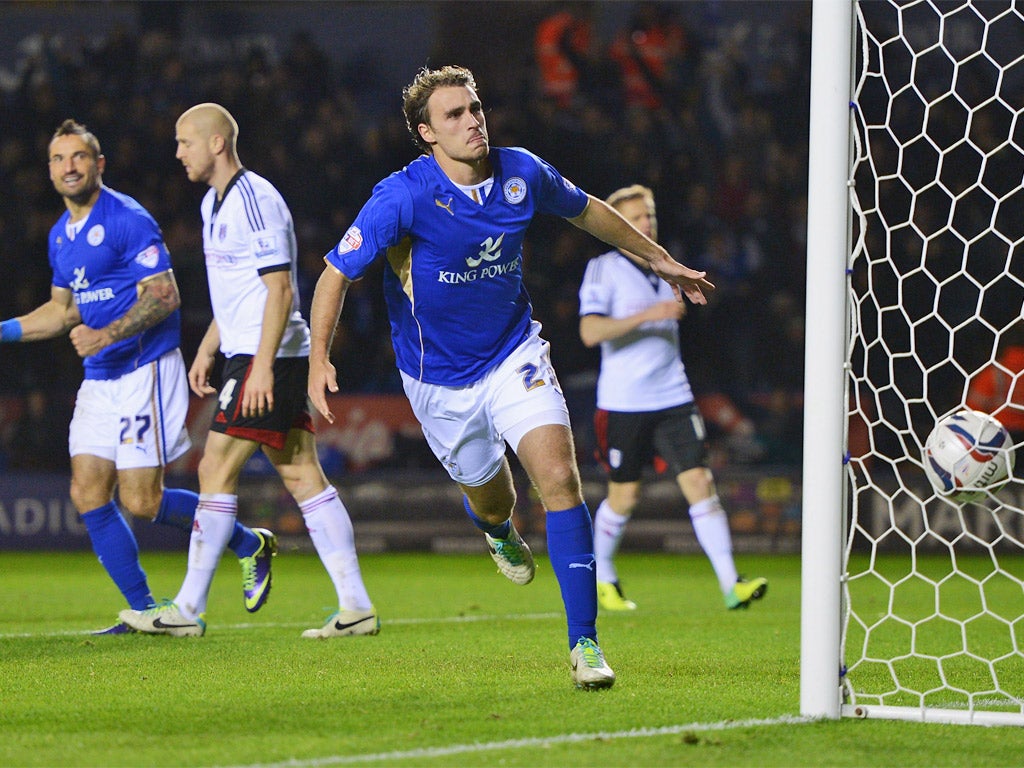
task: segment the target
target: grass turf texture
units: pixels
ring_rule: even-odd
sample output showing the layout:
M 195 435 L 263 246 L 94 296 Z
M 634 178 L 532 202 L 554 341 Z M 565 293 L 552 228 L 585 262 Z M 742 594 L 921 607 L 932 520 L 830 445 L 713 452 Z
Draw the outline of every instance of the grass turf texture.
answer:
M 770 577 L 769 595 L 748 611 L 726 612 L 706 560 L 700 556 L 621 555 L 618 563 L 628 594 L 641 608 L 633 614 L 603 614 L 599 621 L 600 642 L 619 679 L 611 691 L 584 693 L 571 686 L 564 621 L 556 581 L 543 557 L 534 584 L 517 588 L 497 574 L 481 543 L 480 556 L 412 554 L 363 555 L 364 578 L 383 618 L 381 635 L 316 641 L 300 639 L 300 630 L 322 624 L 333 603 L 333 590 L 315 555 L 284 551 L 276 558 L 273 593 L 267 606 L 255 616 L 243 611 L 238 566 L 226 556 L 212 588 L 207 637 L 196 639 L 140 636 L 90 637 L 87 632 L 112 622 L 122 601 L 90 553 L 4 553 L 0 577 L 0 766 L 424 765 L 429 766 L 1020 766 L 1024 730 L 879 721 L 800 722 L 799 713 L 799 559 L 791 556 L 738 557 L 743 572 Z M 185 553 L 146 553 L 142 557 L 156 596 L 173 595 L 185 570 Z

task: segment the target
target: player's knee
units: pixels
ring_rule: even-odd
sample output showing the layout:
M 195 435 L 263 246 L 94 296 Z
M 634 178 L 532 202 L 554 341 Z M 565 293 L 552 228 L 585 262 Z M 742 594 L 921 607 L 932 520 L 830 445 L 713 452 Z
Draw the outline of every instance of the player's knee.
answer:
M 197 468 L 197 474 L 201 491 L 207 493 L 234 492 L 235 481 L 240 471 L 225 459 L 215 455 L 204 454 Z
M 555 489 L 560 492 L 572 494 L 579 494 L 581 486 L 579 474 L 575 464 L 567 461 L 554 463 L 550 468 L 549 474 L 550 478 L 550 482 Z
M 609 492 L 608 497 L 609 506 L 618 514 L 624 516 L 630 516 L 640 501 L 640 493 L 638 489 L 617 489 Z
M 283 464 L 275 466 L 286 489 L 297 502 L 312 497 L 326 488 L 327 482 L 322 470 L 317 465 L 305 464 Z
M 162 496 L 162 488 L 160 493 L 149 491 L 126 491 L 122 489 L 119 495 L 120 504 L 124 511 L 135 517 L 153 520 L 156 516 L 160 507 Z
M 106 504 L 110 501 L 109 496 L 96 487 L 73 480 L 70 486 L 69 494 L 72 502 L 79 514 L 83 514 Z
M 556 509 L 569 508 L 582 502 L 581 485 L 579 475 L 575 465 L 567 462 L 554 462 L 546 467 L 542 477 L 535 479 L 535 483 L 547 509 Z
M 714 495 L 716 491 L 713 476 L 708 468 L 698 467 L 680 473 L 677 479 L 679 485 L 684 495 L 691 504 Z

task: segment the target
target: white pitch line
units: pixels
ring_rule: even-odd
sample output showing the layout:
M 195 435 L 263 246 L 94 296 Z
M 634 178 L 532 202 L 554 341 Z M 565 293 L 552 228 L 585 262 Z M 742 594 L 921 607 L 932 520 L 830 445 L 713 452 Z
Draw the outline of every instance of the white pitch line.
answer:
M 526 747 L 543 747 L 558 744 L 576 743 L 599 740 L 647 738 L 695 732 L 725 731 L 742 728 L 815 723 L 819 718 L 784 715 L 776 718 L 736 720 L 636 729 L 615 732 L 575 733 L 546 737 L 539 737 L 489 742 L 356 755 L 337 755 L 305 760 L 293 759 L 281 762 L 252 764 L 233 768 L 315 768 L 338 765 L 411 759 L 442 758 L 456 755 Z
M 544 620 L 560 618 L 563 614 L 553 613 L 512 614 L 502 615 L 489 614 L 453 616 L 430 618 L 382 618 L 382 626 L 433 624 L 452 624 L 504 620 Z M 322 622 L 326 619 L 322 618 L 307 622 L 252 622 L 229 624 L 212 624 L 212 631 L 235 630 L 247 630 L 257 628 L 308 628 L 311 623 Z M 0 639 L 63 637 L 85 637 L 92 636 L 92 630 L 63 630 L 50 632 L 0 633 Z M 102 639 L 101 635 L 96 639 Z

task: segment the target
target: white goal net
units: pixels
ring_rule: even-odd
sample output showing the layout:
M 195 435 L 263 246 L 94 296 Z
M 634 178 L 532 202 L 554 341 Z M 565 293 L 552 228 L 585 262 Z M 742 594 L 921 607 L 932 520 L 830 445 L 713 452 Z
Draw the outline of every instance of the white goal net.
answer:
M 936 495 L 925 476 L 921 448 L 938 418 L 977 400 L 976 390 L 986 377 L 998 383 L 987 391 L 984 408 L 1008 425 L 1021 415 L 1005 394 L 1016 386 L 1024 403 L 1024 376 L 1004 352 L 1019 333 L 1024 295 L 1024 8 L 1009 0 L 872 2 L 854 5 L 849 191 L 850 244 L 847 271 L 848 344 L 846 358 L 847 423 L 845 469 L 848 518 L 842 562 L 840 693 L 842 715 L 985 724 L 1024 724 L 1024 482 L 1017 479 L 977 502 L 961 503 Z M 1023 436 L 1011 431 L 1017 449 Z

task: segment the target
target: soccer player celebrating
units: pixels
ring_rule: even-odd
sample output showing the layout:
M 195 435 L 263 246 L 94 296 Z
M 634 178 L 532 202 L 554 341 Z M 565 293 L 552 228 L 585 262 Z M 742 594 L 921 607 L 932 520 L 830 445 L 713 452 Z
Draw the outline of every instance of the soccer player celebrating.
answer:
M 582 496 L 566 405 L 523 283 L 523 239 L 529 223 L 537 212 L 558 215 L 605 241 L 638 254 L 694 301 L 705 302 L 703 291 L 712 288 L 701 273 L 682 266 L 606 204 L 581 191 L 540 158 L 520 148 L 491 148 L 484 113 L 472 72 L 462 67 L 421 70 L 402 95 L 407 127 L 424 155 L 380 182 L 335 249 L 329 253 L 312 302 L 309 395 L 325 418 L 333 420 L 324 392 L 338 389 L 329 349 L 347 289 L 378 258 L 386 255 L 385 289 L 396 356 L 404 387 L 431 449 L 463 492 L 466 513 L 482 532 L 500 571 L 517 585 L 531 582 L 535 568 L 531 552 L 510 522 L 516 498 L 505 445 L 514 450 L 545 504 L 548 553 L 559 584 L 566 612 L 573 680 L 581 688 L 609 688 L 616 679 L 597 642 L 597 606 L 591 517 Z
M 237 518 L 237 483 L 243 467 L 258 448 L 263 450 L 299 507 L 316 549 L 336 589 L 340 610 L 321 628 L 306 630 L 302 637 L 315 638 L 378 634 L 380 621 L 363 584 L 350 517 L 335 488 L 328 481 L 319 462 L 306 395 L 310 330 L 298 310 L 296 239 L 292 217 L 283 197 L 270 182 L 242 166 L 237 151 L 238 125 L 229 112 L 219 104 L 202 103 L 182 113 L 176 124 L 177 154 L 191 181 L 210 185 L 201 205 L 207 274 L 214 317 L 188 373 L 189 386 L 201 398 L 218 392 L 209 382 L 218 350 L 226 356 L 218 403 L 199 468 L 200 497 L 190 544 L 187 573 L 176 598 L 144 611 L 121 611 L 121 620 L 141 632 L 200 637 L 206 632 L 205 612 L 212 579 Z
M 639 500 L 642 468 L 658 454 L 670 467 L 685 498 L 696 537 L 714 568 L 728 609 L 744 608 L 766 593 L 767 579 L 739 580 L 733 559 L 730 530 L 706 461 L 705 428 L 679 353 L 678 322 L 686 306 L 676 301 L 670 286 L 651 270 L 645 260 L 622 248 L 596 257 L 589 261 L 580 290 L 580 336 L 586 347 L 601 346 L 602 358 L 597 387 L 596 435 L 608 476 L 608 496 L 599 506 L 594 519 L 598 598 L 601 608 L 614 611 L 635 610 L 636 604 L 623 596 L 613 560 L 627 522 Z M 656 216 L 653 192 L 640 184 L 615 191 L 606 201 L 643 234 L 656 239 Z
M 180 349 L 180 300 L 167 249 L 156 221 L 136 201 L 101 184 L 106 161 L 97 138 L 83 125 L 68 119 L 55 131 L 49 146 L 49 174 L 67 209 L 49 233 L 49 259 L 53 274 L 50 300 L 26 315 L 0 322 L 0 340 L 6 342 L 42 340 L 68 333 L 84 365 L 84 379 L 79 389 L 69 432 L 71 463 L 71 498 L 88 531 L 95 553 L 133 610 L 144 610 L 154 602 L 139 560 L 137 542 L 113 498 L 116 485 L 120 502 L 132 515 L 191 531 L 198 498 L 193 491 L 163 488 L 164 468 L 190 448 L 185 422 L 188 405 L 187 379 Z M 241 560 L 245 603 L 250 612 L 258 609 L 271 578 L 267 543 L 273 539 L 271 531 L 249 529 L 237 523 L 230 529 L 231 547 Z M 124 634 L 133 630 L 119 622 L 95 634 Z

